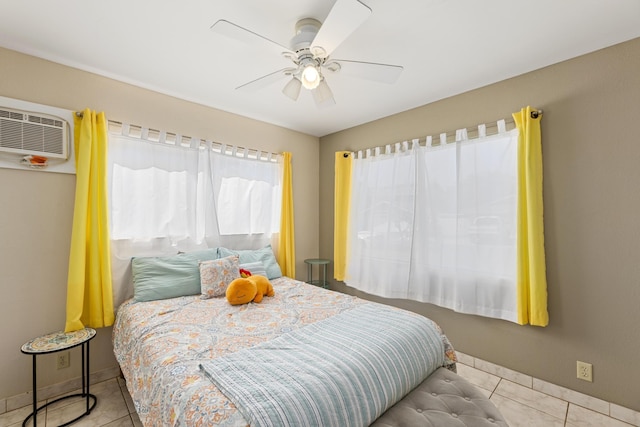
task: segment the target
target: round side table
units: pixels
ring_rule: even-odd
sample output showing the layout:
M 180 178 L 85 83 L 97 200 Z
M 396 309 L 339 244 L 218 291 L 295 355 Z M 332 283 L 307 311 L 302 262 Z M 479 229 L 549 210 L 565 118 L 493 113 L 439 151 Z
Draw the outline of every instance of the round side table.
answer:
M 328 288 L 329 284 L 326 279 L 326 272 L 327 266 L 331 261 L 327 259 L 305 259 L 304 261 L 308 267 L 308 278 L 307 283 L 323 287 L 324 288 Z M 313 280 L 313 265 L 317 265 L 319 270 L 318 272 L 319 276 L 320 276 L 318 280 Z M 322 267 L 322 270 L 319 268 Z
M 33 412 L 23 421 L 22 426 L 25 427 L 29 419 L 33 416 L 33 426 L 36 427 L 37 413 L 44 408 L 61 400 L 77 397 L 86 397 L 86 411 L 76 418 L 58 427 L 62 427 L 71 424 L 90 413 L 97 403 L 97 397 L 89 392 L 89 342 L 96 335 L 96 331 L 90 327 L 84 329 L 68 333 L 62 332 L 56 332 L 38 337 L 24 344 L 21 348 L 22 353 L 32 355 L 33 405 Z M 57 352 L 68 349 L 82 345 L 82 393 L 64 396 L 47 403 L 37 409 L 37 380 L 36 359 L 38 355 Z

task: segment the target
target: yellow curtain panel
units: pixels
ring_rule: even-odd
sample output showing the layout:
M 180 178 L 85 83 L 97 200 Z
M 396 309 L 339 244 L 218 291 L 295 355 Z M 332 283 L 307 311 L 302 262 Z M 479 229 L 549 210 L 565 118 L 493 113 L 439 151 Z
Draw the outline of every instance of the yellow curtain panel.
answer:
M 348 245 L 348 231 L 351 191 L 351 183 L 352 153 L 345 151 L 335 152 L 335 166 L 334 221 L 334 279 L 344 281 L 346 272 Z
M 547 326 L 549 319 L 547 308 L 547 293 L 546 268 L 544 244 L 543 207 L 543 179 L 541 134 L 540 127 L 541 115 L 534 113 L 538 110 L 527 107 L 513 114 L 514 121 L 519 131 L 518 164 L 518 224 L 517 277 L 518 323 L 539 326 Z
M 81 117 L 76 114 L 74 126 L 74 136 L 76 167 L 76 190 L 69 262 L 67 293 L 67 303 L 65 331 L 69 332 L 88 327 L 98 328 L 112 326 L 114 319 L 107 196 L 107 121 L 104 114 L 85 109 Z
M 291 152 L 283 152 L 283 167 L 281 219 L 278 250 L 278 260 L 283 274 L 288 277 L 295 278 L 295 247 L 294 224 L 294 211 L 293 204 Z

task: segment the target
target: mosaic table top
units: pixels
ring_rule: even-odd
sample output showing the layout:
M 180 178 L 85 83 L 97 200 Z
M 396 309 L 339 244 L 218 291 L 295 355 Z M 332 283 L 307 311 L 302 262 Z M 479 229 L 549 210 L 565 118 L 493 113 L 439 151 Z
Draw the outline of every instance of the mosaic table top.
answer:
M 54 352 L 74 347 L 90 340 L 95 336 L 96 332 L 93 328 L 85 328 L 83 329 L 66 333 L 62 331 L 52 333 L 38 337 L 26 343 L 21 347 L 21 351 L 28 354 L 47 353 Z

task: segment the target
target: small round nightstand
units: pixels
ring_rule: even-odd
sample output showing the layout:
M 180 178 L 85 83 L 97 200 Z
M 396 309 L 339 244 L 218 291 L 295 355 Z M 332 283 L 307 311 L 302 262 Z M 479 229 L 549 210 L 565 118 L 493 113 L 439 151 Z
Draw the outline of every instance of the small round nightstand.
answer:
M 308 267 L 308 278 L 307 283 L 323 287 L 324 288 L 328 288 L 329 284 L 326 279 L 326 272 L 327 266 L 331 261 L 327 259 L 305 259 L 304 261 Z M 319 266 L 318 268 L 322 267 L 321 274 L 318 272 L 320 277 L 319 280 L 313 280 L 313 266 L 315 265 Z
M 86 408 L 85 412 L 74 419 L 58 427 L 66 426 L 89 414 L 95 406 L 97 402 L 97 397 L 89 393 L 89 341 L 94 338 L 96 331 L 90 327 L 84 329 L 68 333 L 62 332 L 57 332 L 38 337 L 24 344 L 21 348 L 22 353 L 32 355 L 33 395 L 33 412 L 23 421 L 22 426 L 25 427 L 29 419 L 33 416 L 33 426 L 36 427 L 37 412 L 52 404 L 61 400 L 76 397 L 86 397 Z M 64 396 L 47 403 L 37 409 L 37 382 L 36 359 L 37 355 L 52 353 L 73 348 L 82 345 L 82 393 Z M 90 399 L 94 402 L 90 405 Z

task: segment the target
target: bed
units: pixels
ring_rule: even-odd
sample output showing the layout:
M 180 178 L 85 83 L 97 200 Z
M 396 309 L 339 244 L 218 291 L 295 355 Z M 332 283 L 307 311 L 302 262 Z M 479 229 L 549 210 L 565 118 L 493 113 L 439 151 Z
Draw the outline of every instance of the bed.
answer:
M 146 426 L 209 426 L 284 425 L 371 425 L 377 418 L 379 426 L 415 424 L 407 414 L 422 416 L 430 408 L 441 414 L 443 406 L 451 415 L 451 402 L 441 399 L 452 394 L 463 400 L 462 405 L 473 403 L 473 409 L 459 410 L 494 425 L 506 425 L 493 405 L 455 374 L 455 351 L 437 324 L 417 314 L 318 287 L 286 277 L 271 280 L 276 294 L 257 303 L 232 306 L 222 297 L 204 299 L 201 295 L 189 295 L 143 301 L 128 299 L 118 309 L 113 331 L 114 352 L 141 421 Z M 469 392 L 431 392 L 429 380 L 437 377 L 441 385 L 450 387 L 460 379 Z M 426 403 L 424 395 L 432 399 L 439 394 L 439 402 Z M 456 425 L 485 425 L 474 422 Z M 463 420 L 454 411 L 455 421 Z

